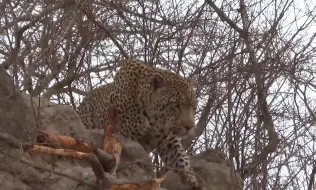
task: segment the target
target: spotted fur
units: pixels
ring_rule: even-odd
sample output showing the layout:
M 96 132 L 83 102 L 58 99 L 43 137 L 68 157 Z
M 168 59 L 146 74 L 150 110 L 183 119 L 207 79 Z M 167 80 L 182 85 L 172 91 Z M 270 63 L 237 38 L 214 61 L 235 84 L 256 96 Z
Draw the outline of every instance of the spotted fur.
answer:
M 152 67 L 140 60 L 129 58 L 121 62 L 122 66 L 114 78 L 114 83 L 95 89 L 88 93 L 81 104 L 78 108 L 78 112 L 84 125 L 88 128 L 103 128 L 107 120 L 107 108 L 109 104 L 113 104 L 117 108 L 120 123 L 118 132 L 125 137 L 140 142 L 145 149 L 150 152 L 156 148 L 160 156 L 166 166 L 174 168 L 183 180 L 193 186 L 197 186 L 198 183 L 190 165 L 188 156 L 179 139 L 192 131 L 195 125 L 194 120 L 196 105 L 196 97 L 195 93 L 196 85 L 196 81 L 195 77 L 188 79 L 182 77 L 169 71 Z

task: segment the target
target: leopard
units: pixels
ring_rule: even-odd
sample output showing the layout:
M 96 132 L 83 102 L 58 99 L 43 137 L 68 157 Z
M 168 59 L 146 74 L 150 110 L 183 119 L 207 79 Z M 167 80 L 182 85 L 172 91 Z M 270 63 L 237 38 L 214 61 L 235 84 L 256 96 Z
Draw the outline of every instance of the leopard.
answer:
M 190 77 L 184 77 L 168 70 L 156 67 L 149 63 L 135 58 L 129 57 L 119 61 L 120 68 L 113 78 L 113 82 L 94 89 L 88 92 L 78 107 L 77 111 L 83 123 L 87 129 L 101 129 L 107 121 L 107 109 L 111 104 L 117 109 L 119 124 L 118 133 L 124 137 L 139 142 L 144 148 L 149 153 L 155 149 L 166 167 L 172 170 L 179 175 L 180 179 L 186 184 L 198 189 L 199 185 L 196 177 L 190 164 L 189 157 L 181 143 L 181 139 L 194 132 L 195 124 L 195 116 L 197 104 L 196 92 L 197 86 L 197 75 Z

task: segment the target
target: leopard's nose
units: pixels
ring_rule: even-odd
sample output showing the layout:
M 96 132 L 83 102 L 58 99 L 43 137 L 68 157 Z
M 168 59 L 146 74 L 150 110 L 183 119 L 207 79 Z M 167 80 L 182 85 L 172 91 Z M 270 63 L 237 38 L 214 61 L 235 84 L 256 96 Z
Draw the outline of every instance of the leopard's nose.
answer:
M 184 125 L 184 128 L 188 131 L 194 127 L 191 125 Z

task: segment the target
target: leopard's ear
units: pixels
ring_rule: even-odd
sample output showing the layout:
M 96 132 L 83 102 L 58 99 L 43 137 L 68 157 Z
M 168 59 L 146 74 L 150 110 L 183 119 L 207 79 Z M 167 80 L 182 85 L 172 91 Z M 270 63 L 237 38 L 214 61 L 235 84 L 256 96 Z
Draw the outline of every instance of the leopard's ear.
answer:
M 198 81 L 198 75 L 193 75 L 192 77 L 188 77 L 190 78 L 188 79 L 193 89 L 196 90 L 197 89 Z
M 157 73 L 154 73 L 152 77 L 152 85 L 154 89 L 155 90 L 161 88 L 165 86 L 166 82 L 164 78 L 164 77 Z

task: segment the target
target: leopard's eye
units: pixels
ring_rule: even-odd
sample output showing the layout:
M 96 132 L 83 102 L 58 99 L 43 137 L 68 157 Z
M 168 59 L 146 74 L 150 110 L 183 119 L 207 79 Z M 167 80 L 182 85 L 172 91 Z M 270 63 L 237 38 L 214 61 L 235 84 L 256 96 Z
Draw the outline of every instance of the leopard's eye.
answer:
M 170 99 L 170 104 L 174 107 L 180 108 L 180 106 L 179 102 L 175 99 Z

